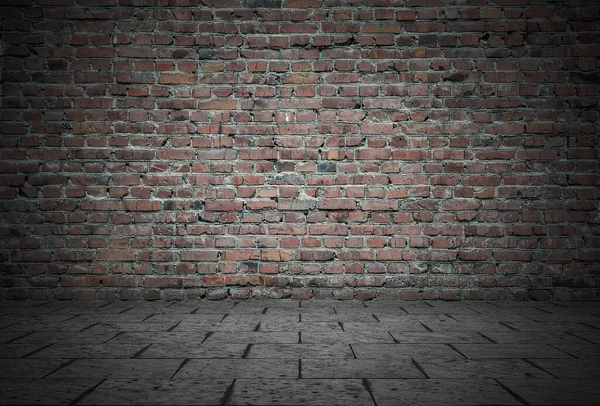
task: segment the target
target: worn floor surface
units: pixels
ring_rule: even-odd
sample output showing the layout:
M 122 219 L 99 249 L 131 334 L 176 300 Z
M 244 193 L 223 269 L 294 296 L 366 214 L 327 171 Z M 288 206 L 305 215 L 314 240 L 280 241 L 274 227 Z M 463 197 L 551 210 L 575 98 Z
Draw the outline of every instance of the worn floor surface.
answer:
M 600 405 L 600 303 L 441 302 L 245 301 L 190 301 L 186 302 L 108 302 L 78 303 L 0 302 L 0 404 L 145 405 L 431 405 Z

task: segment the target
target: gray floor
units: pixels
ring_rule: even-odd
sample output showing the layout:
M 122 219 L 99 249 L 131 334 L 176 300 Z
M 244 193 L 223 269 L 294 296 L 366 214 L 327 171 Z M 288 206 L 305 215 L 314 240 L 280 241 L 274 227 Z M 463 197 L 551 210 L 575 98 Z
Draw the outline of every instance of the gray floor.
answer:
M 0 404 L 78 404 L 287 405 L 600 405 L 600 303 L 440 302 L 248 301 L 184 302 L 109 302 L 79 303 L 0 302 Z

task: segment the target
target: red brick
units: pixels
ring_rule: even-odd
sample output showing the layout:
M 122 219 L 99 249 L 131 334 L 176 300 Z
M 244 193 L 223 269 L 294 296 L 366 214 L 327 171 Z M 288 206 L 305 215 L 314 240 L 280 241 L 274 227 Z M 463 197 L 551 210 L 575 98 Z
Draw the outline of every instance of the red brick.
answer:
M 128 251 L 112 250 L 107 250 L 105 251 L 101 251 L 97 252 L 96 257 L 97 260 L 116 261 L 135 261 L 136 257 L 135 252 Z
M 123 208 L 127 211 L 157 211 L 161 209 L 161 201 L 136 200 L 123 200 Z
M 352 199 L 332 199 L 323 199 L 318 202 L 318 208 L 322 210 L 354 210 L 356 207 L 356 201 Z
M 348 226 L 344 225 L 334 224 L 315 224 L 309 226 L 309 234 L 314 235 L 348 235 Z
M 275 250 L 263 250 L 261 254 L 261 260 L 265 261 L 286 262 L 293 260 L 293 253 L 289 251 Z
M 208 211 L 228 212 L 233 211 L 242 211 L 244 205 L 244 201 L 207 201 L 205 205 L 205 210 Z
M 235 110 L 237 107 L 237 100 L 231 99 L 225 100 L 214 100 L 203 102 L 198 102 L 198 110 Z
M 144 279 L 144 287 L 149 288 L 181 288 L 183 280 L 179 277 L 175 276 L 157 276 L 155 277 L 151 276 L 146 276 Z
M 311 251 L 303 250 L 299 251 L 301 261 L 329 261 L 335 259 L 335 253 L 332 251 L 310 250 Z
M 194 251 L 180 251 L 180 257 L 181 261 L 190 261 L 194 262 L 203 261 L 216 261 L 218 258 L 218 252 L 216 251 L 192 250 Z

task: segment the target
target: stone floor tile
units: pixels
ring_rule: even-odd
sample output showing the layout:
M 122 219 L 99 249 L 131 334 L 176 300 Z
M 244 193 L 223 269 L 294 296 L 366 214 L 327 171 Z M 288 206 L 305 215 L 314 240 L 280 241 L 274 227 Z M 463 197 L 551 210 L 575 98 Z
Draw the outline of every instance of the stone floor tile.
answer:
M 24 328 L 25 327 L 19 326 L 17 327 L 19 328 L 12 328 L 9 330 L 10 327 L 16 326 L 20 324 L 21 323 L 7 320 L 4 321 L 0 320 L 0 327 L 3 331 L 20 332 L 29 331 Z
M 29 313 L 33 315 L 35 314 L 39 315 L 70 316 L 89 313 L 98 314 L 102 313 L 105 306 L 111 302 L 79 302 L 74 305 L 70 303 L 72 302 L 66 303 L 50 302 L 44 305 L 42 304 L 36 307 L 30 308 L 24 311 L 23 309 L 14 311 L 15 313 L 24 314 Z
M 199 404 L 217 404 L 236 401 L 240 382 L 250 387 L 250 381 L 261 384 L 248 401 L 281 404 L 263 383 L 276 383 L 277 388 L 291 387 L 292 393 L 288 404 L 319 403 L 319 395 L 327 402 L 332 397 L 346 396 L 344 386 L 354 378 L 365 398 L 355 403 L 371 405 L 369 389 L 375 394 L 378 405 L 411 403 L 405 395 L 422 394 L 417 400 L 425 404 L 470 404 L 479 399 L 485 404 L 510 403 L 522 398 L 535 405 L 535 393 L 552 390 L 570 380 L 571 385 L 590 377 L 600 382 L 599 362 L 600 328 L 600 304 L 545 303 L 449 302 L 418 302 L 266 301 L 225 301 L 61 303 L 9 306 L 0 301 L 0 347 L 0 383 L 0 403 L 35 403 L 32 393 L 40 393 L 37 399 L 47 404 L 71 403 L 91 387 L 83 385 L 80 391 L 70 391 L 69 386 L 80 377 L 98 377 L 93 382 L 107 396 L 88 391 L 80 401 L 122 403 L 129 396 L 138 403 L 195 403 L 192 395 L 179 399 L 180 391 L 206 386 L 206 380 L 223 382 L 210 399 L 197 398 Z M 400 382 L 408 389 L 402 392 L 385 389 L 390 396 L 377 395 L 376 382 Z M 583 404 L 590 398 L 597 400 L 591 384 L 577 385 L 586 395 L 570 404 Z M 558 395 L 544 398 L 539 402 L 563 404 L 567 398 Z M 509 382 L 524 393 L 498 386 L 496 382 Z M 321 379 L 332 386 L 324 396 L 318 384 Z M 151 392 L 155 386 L 158 397 L 144 393 L 141 399 L 135 398 L 135 391 Z M 5 402 L 3 395 L 13 396 L 20 389 L 23 398 Z M 479 397 L 482 386 L 493 398 Z M 295 385 L 281 386 L 282 379 Z M 114 392 L 127 387 L 123 394 Z M 26 382 L 17 388 L 15 382 Z M 527 388 L 531 381 L 535 390 Z M 235 379 L 236 384 L 226 392 Z
M 159 343 L 152 345 L 140 355 L 140 358 L 226 358 L 241 358 L 248 345 L 242 344 L 213 344 L 187 345 L 179 343 Z
M 283 300 L 262 300 L 260 301 L 238 302 L 232 309 L 228 310 L 228 313 L 233 314 L 243 313 L 254 314 L 262 314 L 264 309 L 273 310 L 281 309 L 286 310 L 299 309 L 299 301 L 291 300 L 293 301 Z
M 2 379 L 0 382 L 0 405 L 30 405 L 34 404 L 55 405 L 68 405 L 77 399 L 88 390 L 92 388 L 100 382 L 100 380 L 88 379 L 74 379 L 57 381 L 45 379 Z
M 17 331 L 26 332 L 35 331 L 62 332 L 60 331 L 69 332 L 78 332 L 93 325 L 95 322 L 87 322 L 83 320 L 81 322 L 76 320 L 70 321 L 56 321 L 52 319 L 47 320 L 43 319 L 37 320 L 27 320 L 12 322 L 3 327 L 3 331 L 10 331 L 8 332 Z
M 209 314 L 154 314 L 144 319 L 142 323 L 159 323 L 172 324 L 179 322 L 184 322 L 192 324 L 195 323 L 218 323 L 225 317 L 226 313 L 211 313 Z
M 302 366 L 302 378 L 311 379 L 360 379 L 364 378 L 369 379 L 381 378 L 398 379 L 412 379 L 425 378 L 422 372 L 417 369 L 410 358 L 382 359 L 304 359 L 301 360 Z
M 585 331 L 570 331 L 568 332 L 574 336 L 575 336 L 592 343 L 599 344 L 600 344 L 600 331 L 596 330 L 587 330 Z
M 581 301 L 561 302 L 556 302 L 553 301 L 549 302 L 540 302 L 543 304 L 550 306 L 561 308 L 589 309 L 591 310 L 599 308 L 599 303 L 592 301 L 585 302 Z
M 415 304 L 419 303 L 418 301 L 410 302 L 406 301 L 388 300 L 372 300 L 370 301 L 366 301 L 362 302 L 364 307 L 373 308 L 400 308 L 404 304 L 410 305 L 411 304 Z
M 282 307 L 284 308 L 276 307 L 270 307 L 266 309 L 265 315 L 271 316 L 275 316 L 299 314 L 316 314 L 329 315 L 336 314 L 333 307 L 314 307 L 298 308 L 294 308 Z M 354 308 L 350 308 L 351 311 Z
M 37 359 L 42 358 L 46 359 L 59 358 L 130 358 L 140 351 L 144 349 L 145 344 L 101 344 L 79 345 L 60 343 L 56 343 L 33 354 L 28 357 Z
M 96 332 L 118 332 L 122 331 L 141 332 L 154 332 L 167 331 L 177 326 L 177 322 L 155 323 L 107 323 L 98 324 L 90 327 L 85 331 Z
M 22 300 L 18 301 L 1 301 L 0 304 L 0 309 L 17 309 L 30 308 L 38 306 L 41 304 L 47 303 L 48 302 L 44 302 L 29 300 Z
M 68 314 L 59 315 L 53 314 L 41 314 L 43 315 L 35 314 L 26 316 L 20 315 L 15 315 L 11 314 L 2 318 L 2 322 L 8 322 L 13 323 L 18 322 L 23 325 L 27 324 L 38 325 L 45 325 L 60 324 L 69 320 L 74 319 L 78 317 L 78 315 Z
M 103 333 L 92 332 L 88 331 L 75 333 L 69 332 L 35 332 L 24 336 L 13 342 L 16 344 L 41 344 L 66 343 L 79 345 L 90 344 L 101 344 L 115 336 L 116 332 L 101 332 Z
M 173 376 L 183 361 L 182 359 L 78 359 L 55 372 L 47 377 L 50 379 L 59 379 L 85 377 L 88 378 L 115 378 L 122 379 L 129 378 L 133 379 L 152 378 L 159 378 L 168 379 Z
M 428 406 L 435 405 L 442 406 L 449 405 L 453 406 L 460 405 L 523 405 L 512 396 L 495 381 L 490 379 L 423 379 L 407 380 L 375 379 L 369 380 L 374 398 L 378 406 L 396 406 L 401 405 Z
M 0 359 L 16 359 L 25 357 L 30 354 L 34 354 L 48 345 L 49 344 L 38 343 L 26 344 L 22 344 L 12 343 L 10 344 L 4 344 L 0 346 Z M 64 357 L 55 357 L 58 358 L 66 358 Z
M 366 331 L 354 332 L 331 331 L 329 332 L 319 332 L 305 331 L 301 333 L 301 337 L 302 343 L 309 344 L 343 344 L 366 343 L 393 343 L 394 341 L 392 337 L 388 332 L 382 331 L 376 331 L 364 330 Z
M 544 331 L 552 332 L 579 331 L 592 330 L 596 328 L 587 324 L 576 322 L 533 322 L 535 321 L 527 322 L 515 322 L 511 321 L 505 323 L 517 331 L 529 332 Z
M 455 310 L 462 311 L 469 308 L 474 307 L 480 306 L 484 303 L 488 303 L 490 302 L 475 301 L 471 301 L 467 300 L 463 301 L 454 301 L 432 300 L 426 300 L 424 303 L 434 308 L 443 310 L 444 311 L 448 311 Z
M 211 322 L 205 322 L 198 320 L 195 321 L 185 320 L 175 326 L 172 331 L 227 331 L 231 332 L 244 331 L 254 331 L 258 322 L 255 320 L 250 320 L 240 321 L 237 323 Z
M 233 314 L 238 314 L 236 313 L 245 314 L 261 314 L 264 310 L 266 308 L 274 305 L 275 300 L 261 300 L 259 301 L 253 301 L 237 302 L 232 308 L 227 310 L 228 313 Z M 290 306 L 294 307 L 298 307 L 298 303 L 296 302 Z
M 229 314 L 224 319 L 216 321 L 223 325 L 229 325 L 227 326 L 243 324 L 255 325 L 259 323 L 268 321 L 272 323 L 282 324 L 292 324 L 297 323 L 301 320 L 303 320 L 303 316 L 296 313 L 281 313 L 276 315 L 260 314 L 248 314 L 240 313 L 238 314 Z
M 358 405 L 363 406 L 372 404 L 371 398 L 360 380 L 336 380 L 332 379 L 318 380 L 314 379 L 288 380 L 261 379 L 261 380 L 240 379 L 236 381 L 230 405 L 275 405 L 279 406 L 294 405 L 330 405 L 349 406 Z
M 284 343 L 293 344 L 299 342 L 299 333 L 295 331 L 289 332 L 216 332 L 208 336 L 205 342 L 206 344 L 227 343 L 267 344 Z
M 557 349 L 545 344 L 491 344 L 454 344 L 454 347 L 469 359 L 492 358 L 522 358 L 572 358 L 571 356 Z
M 260 331 L 310 331 L 317 332 L 342 331 L 338 322 L 287 322 L 270 319 L 261 323 L 260 327 Z
M 381 332 L 398 331 L 414 332 L 427 331 L 426 327 L 421 323 L 414 321 L 408 321 L 406 322 L 371 323 L 353 322 L 348 322 L 342 323 L 344 331 L 350 332 L 373 331 Z
M 146 345 L 152 343 L 157 344 L 161 343 L 166 344 L 193 345 L 198 345 L 204 341 L 208 335 L 208 331 L 202 332 L 180 332 L 172 331 L 168 332 L 162 331 L 160 332 L 127 332 L 111 333 L 112 336 L 108 343 L 116 345 L 121 343 L 130 344 L 142 344 Z
M 232 300 L 220 300 L 218 301 L 191 301 L 173 302 L 166 306 L 158 309 L 157 313 L 167 314 L 182 313 L 207 314 L 212 313 L 225 313 L 233 309 L 236 304 L 236 302 Z
M 489 359 L 481 360 L 457 359 L 455 360 L 431 360 L 419 362 L 419 364 L 428 377 L 433 378 L 462 378 L 475 379 L 488 378 L 492 379 L 497 378 L 552 378 L 552 376 L 546 373 L 541 369 L 534 366 L 520 359 Z
M 536 322 L 545 323 L 582 323 L 593 324 L 598 322 L 598 317 L 594 315 L 590 314 L 566 313 L 558 313 L 552 314 L 541 312 L 539 314 L 531 315 L 526 315 L 531 319 Z
M 67 362 L 67 360 L 59 359 L 49 359 L 45 360 L 35 359 L 0 359 L 0 379 L 37 379 L 42 378 L 51 373 Z
M 480 307 L 474 310 L 483 315 L 497 319 L 505 319 L 503 320 L 511 319 L 525 321 L 543 317 L 546 315 L 554 315 L 550 311 L 540 307 L 527 306 L 527 307 L 504 308 L 496 306 L 489 306 L 485 307 Z
M 483 336 L 475 332 L 470 331 L 458 332 L 432 332 L 426 331 L 416 332 L 392 331 L 390 333 L 397 343 L 412 344 L 436 344 L 459 343 L 482 343 L 480 344 L 490 343 L 490 341 Z
M 194 378 L 195 379 L 238 379 L 242 378 L 251 379 L 266 379 L 270 378 L 283 379 L 297 379 L 299 372 L 299 359 L 192 359 L 183 366 L 175 376 L 174 379 Z
M 490 310 L 490 308 L 492 312 L 496 312 L 501 309 L 502 308 L 500 308 L 494 304 L 496 302 L 478 301 L 464 301 L 464 305 L 469 309 L 476 311 L 478 313 L 485 313 L 485 312 Z
M 27 336 L 27 335 L 32 332 L 16 331 L 1 331 L 0 329 L 0 343 L 4 344 L 5 343 L 13 341 L 19 341 L 20 338 Z
M 574 344 L 581 344 L 586 342 L 585 340 L 563 332 L 527 332 L 507 331 L 503 332 L 497 331 L 490 331 L 483 329 L 477 331 L 499 344 L 540 344 L 540 343 L 556 345 L 561 344 L 565 344 L 569 345 Z
M 309 344 L 254 344 L 251 348 L 247 356 L 249 358 L 330 358 L 334 359 L 339 358 L 353 358 L 353 353 L 349 346 L 343 344 L 331 345 Z
M 582 406 L 586 405 L 595 406 L 600 404 L 600 385 L 597 379 L 541 379 L 537 380 L 527 379 L 503 379 L 498 381 L 523 399 L 530 405 L 578 405 Z
M 401 309 L 402 309 L 410 315 L 442 314 L 448 313 L 461 314 L 470 314 L 475 315 L 479 313 L 470 308 L 466 306 L 466 303 L 461 305 L 445 305 L 441 304 L 433 305 L 429 305 L 425 302 L 421 302 L 421 304 L 411 303 L 403 303 L 400 305 Z
M 443 314 L 442 310 L 425 305 L 417 307 L 418 306 L 412 306 L 408 307 L 403 305 L 401 308 L 408 315 L 412 316 L 431 315 L 436 315 Z
M 309 322 L 307 323 L 316 322 L 359 322 L 372 323 L 376 323 L 379 321 L 371 314 L 365 313 L 351 314 L 347 313 L 341 314 L 331 314 L 327 315 L 315 313 L 310 313 L 306 314 L 302 314 L 302 322 Z
M 178 314 L 189 314 L 198 310 L 206 307 L 205 305 L 203 308 L 203 302 L 193 301 L 181 301 L 179 302 L 173 302 L 167 306 L 161 309 L 161 313 Z M 219 311 L 224 311 L 231 309 L 234 305 L 230 301 L 222 304 L 218 307 Z
M 159 301 L 145 302 L 127 302 L 115 301 L 107 305 L 99 308 L 98 310 L 103 313 L 118 314 L 125 312 L 131 314 L 142 313 L 147 314 L 158 313 L 168 308 L 173 303 Z
M 600 344 L 594 344 L 585 343 L 581 344 L 558 344 L 554 345 L 554 347 L 571 355 L 578 358 L 585 359 L 600 359 Z
M 221 300 L 214 300 L 216 301 L 209 300 L 205 300 L 191 301 L 193 305 L 202 310 L 219 310 L 219 311 L 232 309 L 236 306 L 240 305 L 242 303 L 233 300 L 227 299 Z M 176 306 L 177 302 L 172 305 L 173 306 Z M 180 303 L 185 304 L 184 301 Z M 171 306 L 167 306 L 170 308 Z
M 530 362 L 538 366 L 552 375 L 558 378 L 565 379 L 572 378 L 583 379 L 587 378 L 600 379 L 600 362 L 596 359 L 533 359 Z
M 588 321 L 582 322 L 584 321 L 579 322 L 583 327 L 588 328 L 592 328 L 596 330 L 600 330 L 600 318 L 598 318 L 597 321 Z
M 152 313 L 144 314 L 97 314 L 89 313 L 85 314 L 79 315 L 70 319 L 63 323 L 72 323 L 74 322 L 85 325 L 91 325 L 99 323 L 113 323 L 117 324 L 122 323 L 140 323 L 152 315 Z M 173 320 L 169 320 L 170 323 Z
M 25 327 L 21 326 L 14 326 L 20 329 L 28 331 L 53 332 L 61 332 L 76 333 L 87 330 L 93 327 L 95 323 L 91 322 L 68 321 L 56 325 L 50 323 L 42 325 L 36 326 L 29 326 Z
M 464 357 L 447 345 L 441 344 L 353 344 L 352 348 L 355 354 L 358 359 L 369 358 L 398 359 L 396 358 L 411 358 L 419 361 L 423 360 L 438 359 L 448 360 L 459 359 L 464 359 Z
M 516 309 L 525 308 L 536 308 L 555 307 L 552 303 L 533 301 L 494 301 L 490 302 L 485 302 L 492 306 L 498 308 Z
M 113 305 L 85 308 L 80 308 L 76 307 L 72 308 L 68 307 L 63 307 L 53 310 L 48 314 L 54 315 L 69 316 L 71 317 L 81 315 L 100 315 L 104 316 L 117 315 L 128 313 L 131 316 L 140 316 L 152 314 L 153 309 L 148 309 L 145 307 L 138 307 L 130 302 L 127 307 L 116 308 L 110 307 Z
M 502 312 L 498 312 L 486 314 L 455 314 L 447 313 L 446 315 L 460 322 L 474 324 L 482 323 L 483 324 L 496 324 L 500 322 L 509 322 L 513 321 L 526 322 L 532 322 L 532 319 L 523 315 L 520 315 L 510 311 L 506 311 Z
M 343 315 L 350 315 L 361 314 L 370 315 L 374 314 L 379 315 L 387 315 L 392 316 L 405 317 L 408 315 L 405 311 L 398 307 L 376 307 L 354 308 L 342 307 L 340 308 L 335 308 L 334 314 Z
M 449 316 L 445 314 L 430 314 L 424 315 L 388 314 L 381 314 L 375 316 L 383 323 L 395 323 L 402 322 L 406 323 L 410 322 L 417 323 L 421 322 L 426 324 L 429 323 L 435 323 L 437 322 L 442 323 L 457 324 L 458 322 Z
M 231 384 L 231 380 L 207 380 L 185 379 L 168 380 L 158 379 L 106 379 L 94 391 L 80 401 L 77 405 L 174 405 L 219 405 L 227 387 Z
M 441 332 L 446 332 L 477 331 L 481 330 L 506 332 L 510 331 L 514 331 L 505 325 L 498 322 L 489 321 L 487 322 L 472 322 L 468 321 L 462 322 L 448 322 L 426 321 L 421 321 L 426 327 L 432 331 Z

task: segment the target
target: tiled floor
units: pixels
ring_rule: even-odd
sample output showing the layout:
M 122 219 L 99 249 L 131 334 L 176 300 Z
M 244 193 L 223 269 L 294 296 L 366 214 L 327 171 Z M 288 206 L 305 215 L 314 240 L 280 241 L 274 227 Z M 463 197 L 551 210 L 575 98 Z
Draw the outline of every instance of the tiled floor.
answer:
M 116 302 L 74 303 L 0 302 L 0 404 L 91 404 L 275 405 L 600 405 L 600 303 L 441 302 L 245 301 L 182 302 Z

